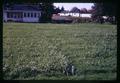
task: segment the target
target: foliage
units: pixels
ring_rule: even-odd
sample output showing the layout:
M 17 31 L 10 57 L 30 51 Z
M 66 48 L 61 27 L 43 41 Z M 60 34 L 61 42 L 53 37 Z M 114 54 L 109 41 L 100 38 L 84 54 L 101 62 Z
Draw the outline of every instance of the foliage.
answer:
M 100 16 L 116 16 L 116 4 L 114 3 L 95 3 L 93 7 L 91 8 L 94 10 L 93 14 Z M 111 13 L 111 11 L 112 11 L 112 12 Z
M 58 6 L 58 8 L 55 7 L 54 12 L 54 14 L 57 14 L 61 12 L 61 10 Z
M 85 8 L 83 8 L 79 11 L 82 13 L 88 13 L 88 10 Z
M 110 17 L 110 19 L 111 19 L 109 22 L 111 23 L 114 23 L 114 22 L 116 23 L 116 19 L 114 20 L 114 17 L 116 16 L 116 3 L 94 3 L 94 6 L 92 7 L 93 12 L 92 12 L 92 17 L 93 19 L 98 19 L 99 20 L 99 16 L 107 16 Z M 111 20 L 113 20 L 111 21 Z M 115 21 L 113 22 L 113 21 Z M 112 12 L 111 12 L 112 11 Z
M 41 5 L 42 12 L 41 13 L 41 19 L 40 17 L 41 21 L 42 22 L 51 22 L 51 18 L 53 13 L 54 13 L 54 8 L 53 3 L 43 3 L 39 4 Z
M 71 10 L 71 12 L 76 13 L 80 13 L 80 11 L 77 7 L 73 7 Z
M 63 6 L 62 5 L 61 11 L 64 11 L 65 10 Z

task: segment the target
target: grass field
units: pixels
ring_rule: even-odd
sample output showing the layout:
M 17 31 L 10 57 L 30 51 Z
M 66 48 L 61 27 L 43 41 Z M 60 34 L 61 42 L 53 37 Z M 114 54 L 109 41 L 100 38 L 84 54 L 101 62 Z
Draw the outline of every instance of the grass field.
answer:
M 116 78 L 116 74 L 117 68 L 116 70 L 117 62 L 117 29 L 115 25 L 99 24 L 43 24 L 35 23 L 37 24 L 31 23 L 4 23 L 3 26 L 3 65 L 4 79 L 21 80 L 44 80 L 96 80 L 115 80 Z M 77 74 L 72 76 L 66 76 L 62 71 L 69 63 L 73 64 L 76 68 L 77 70 Z

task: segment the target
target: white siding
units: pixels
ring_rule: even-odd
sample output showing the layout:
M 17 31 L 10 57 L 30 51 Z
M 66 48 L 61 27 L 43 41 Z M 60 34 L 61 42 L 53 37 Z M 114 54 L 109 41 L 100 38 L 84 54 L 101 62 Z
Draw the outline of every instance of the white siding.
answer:
M 79 16 L 84 17 L 86 17 L 91 18 L 91 14 L 82 14 Z
M 7 22 L 7 14 L 4 10 L 3 13 L 3 21 Z
M 74 17 L 86 17 L 91 18 L 91 14 L 86 14 L 74 13 L 59 13 L 60 16 L 69 16 L 70 15 Z
M 7 18 L 7 22 L 8 20 L 17 21 L 22 21 L 22 18 Z
M 37 11 L 25 11 L 23 14 L 23 22 L 39 22 L 39 18 L 41 17 L 41 12 Z M 28 17 L 29 16 L 24 17 L 24 13 L 28 14 L 29 12 L 30 16 Z M 33 13 L 33 17 L 31 17 L 31 13 Z M 36 13 L 36 17 L 34 17 L 34 13 Z
M 39 18 L 41 17 L 41 11 L 25 11 L 17 10 L 19 11 L 15 10 L 11 11 L 7 10 L 8 11 L 3 11 L 3 21 L 7 21 L 6 22 L 9 20 L 15 21 L 28 22 L 39 22 Z M 21 18 L 13 18 L 15 17 L 9 18 L 7 16 L 7 12 L 23 12 L 23 17 Z M 30 16 L 28 17 L 24 17 L 24 13 L 30 13 Z M 31 13 L 33 13 L 33 17 L 31 17 Z M 36 17 L 34 17 L 34 13 L 36 13 Z
M 78 13 L 71 13 L 71 15 L 75 17 L 79 17 L 80 14 Z
M 70 16 L 68 15 L 75 17 L 79 17 L 81 15 L 78 13 L 59 13 L 60 16 Z

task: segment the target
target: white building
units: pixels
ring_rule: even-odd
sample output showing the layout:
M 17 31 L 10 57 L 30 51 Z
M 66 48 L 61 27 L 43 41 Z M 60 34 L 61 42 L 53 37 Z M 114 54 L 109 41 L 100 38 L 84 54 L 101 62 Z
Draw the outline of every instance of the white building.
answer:
M 14 5 L 13 5 L 10 7 L 4 7 L 3 12 L 3 21 L 6 22 L 10 21 L 21 22 L 39 22 L 41 15 L 41 11 L 38 5 L 25 5 L 21 4 L 23 5 L 18 4 L 20 5 L 16 4 Z
M 80 14 L 78 13 L 57 13 L 61 16 L 69 16 L 76 17 L 80 17 Z
M 62 11 L 61 13 L 57 13 L 61 16 L 69 16 L 76 17 L 80 17 L 80 13 L 71 12 L 67 11 Z
M 80 17 L 91 18 L 92 14 L 80 14 Z
M 86 13 L 78 13 L 66 11 L 64 11 L 60 13 L 57 13 L 61 16 L 67 16 L 78 17 L 82 17 L 91 18 L 92 14 Z

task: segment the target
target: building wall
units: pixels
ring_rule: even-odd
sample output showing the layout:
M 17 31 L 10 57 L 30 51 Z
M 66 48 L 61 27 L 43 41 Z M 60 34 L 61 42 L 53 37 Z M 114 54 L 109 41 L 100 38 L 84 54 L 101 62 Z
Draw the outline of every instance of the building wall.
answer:
M 75 17 L 80 17 L 80 13 L 71 13 L 69 14 Z
M 60 16 L 70 16 L 68 15 L 75 17 L 79 17 L 81 15 L 78 13 L 59 13 Z
M 7 21 L 15 21 L 18 22 L 16 21 L 22 22 L 22 18 L 7 18 Z
M 23 14 L 23 22 L 39 22 L 39 20 L 41 16 L 41 12 L 39 11 L 25 11 Z M 31 13 L 29 14 L 33 13 L 33 17 L 30 16 L 30 17 L 25 16 L 27 17 L 24 16 L 25 12 L 26 14 Z M 36 17 L 34 17 L 34 15 L 36 12 Z
M 3 21 L 6 22 L 7 22 L 7 14 L 4 10 L 3 12 Z
M 27 22 L 39 22 L 40 19 L 39 19 L 41 16 L 41 11 L 21 11 L 17 10 L 19 11 L 13 10 L 12 11 L 6 10 L 8 11 L 3 11 L 3 21 L 8 22 L 6 21 L 10 21 L 8 20 L 14 21 Z M 9 19 L 7 16 L 7 12 L 22 12 L 22 18 L 14 18 L 14 15 L 11 19 L 11 16 Z M 31 12 L 33 15 L 33 17 L 31 17 Z M 36 12 L 36 17 L 34 17 L 34 15 Z M 27 16 L 28 14 L 29 12 L 29 17 Z M 23 15 L 26 13 L 26 16 Z
M 75 17 L 84 17 L 91 18 L 91 15 L 93 14 L 86 14 L 74 13 L 59 13 L 60 16 L 70 16 L 68 15 Z
M 80 17 L 84 17 L 91 18 L 92 14 L 80 14 Z

